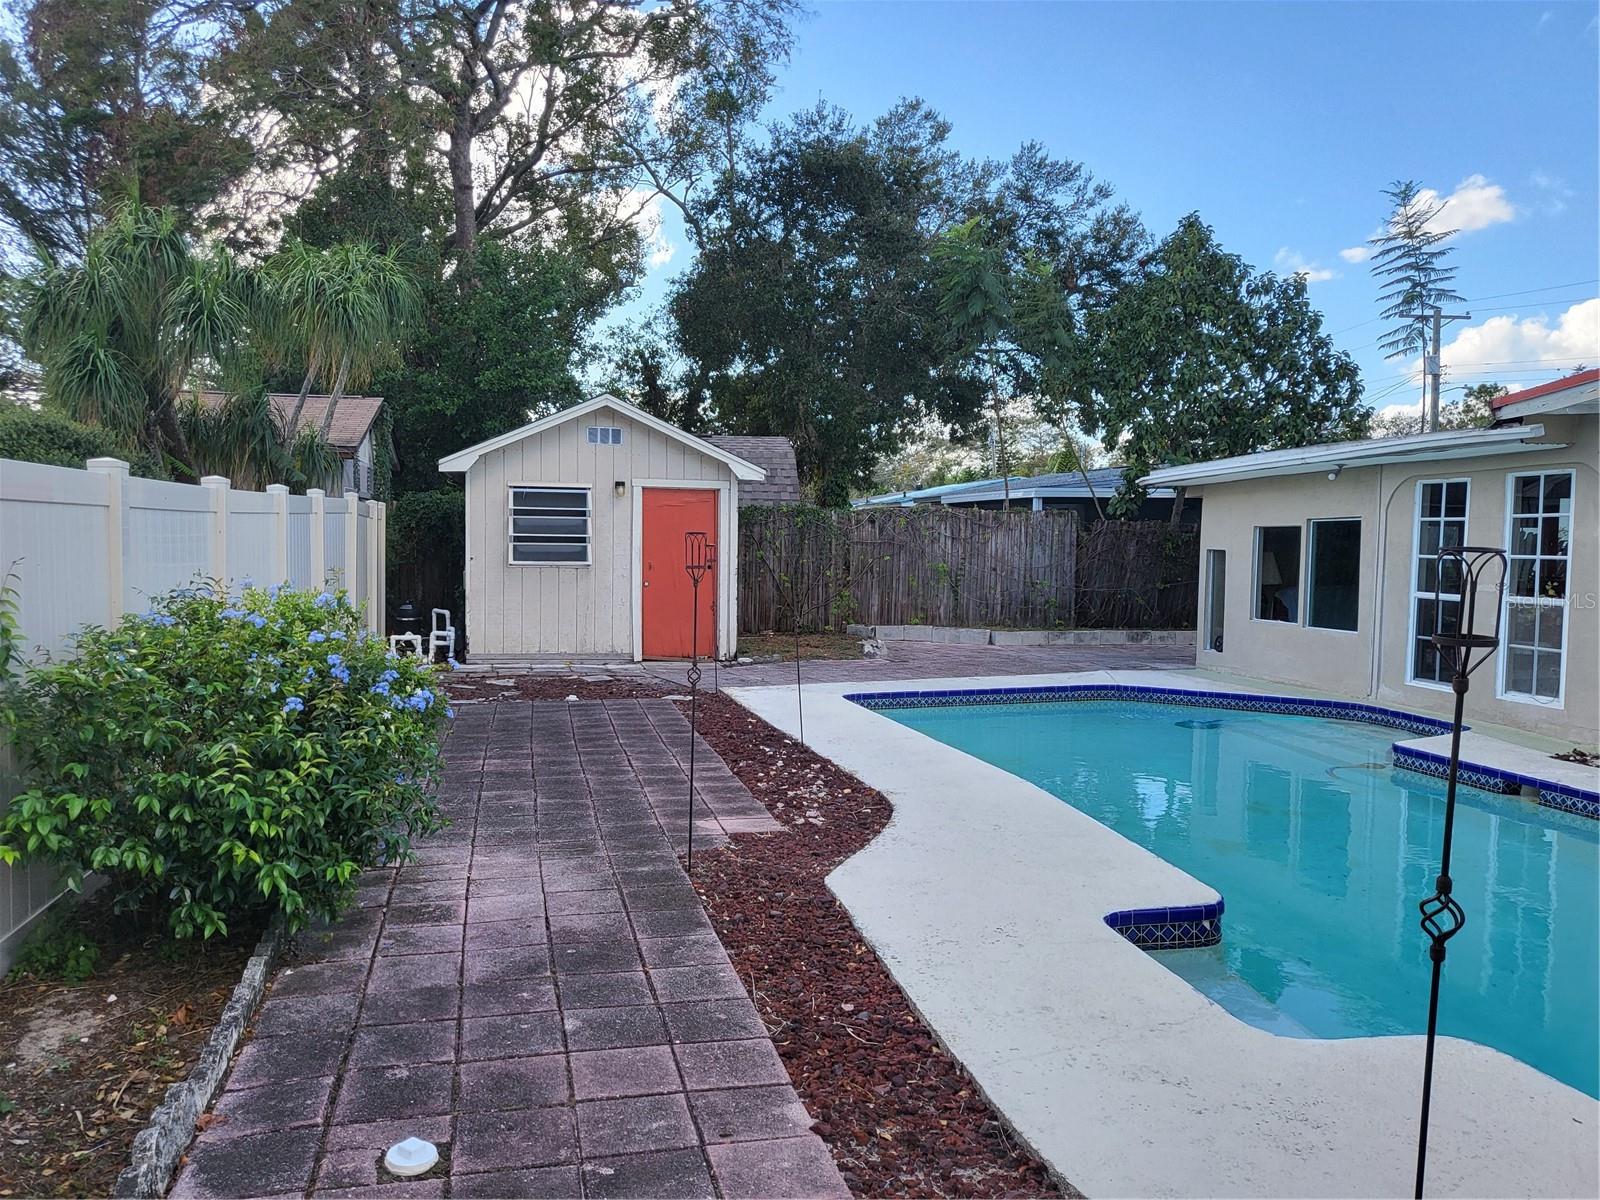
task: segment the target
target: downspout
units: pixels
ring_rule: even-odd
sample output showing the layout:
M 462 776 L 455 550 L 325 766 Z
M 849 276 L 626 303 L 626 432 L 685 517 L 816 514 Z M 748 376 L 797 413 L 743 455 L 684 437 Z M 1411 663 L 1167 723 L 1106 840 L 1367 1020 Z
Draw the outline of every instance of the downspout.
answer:
M 1371 648 L 1368 699 L 1375 700 L 1378 695 L 1381 677 L 1381 656 L 1383 647 L 1385 582 L 1387 574 L 1387 532 L 1388 506 L 1386 500 L 1386 466 L 1381 465 L 1376 469 L 1377 535 L 1373 589 L 1374 604 L 1373 637 Z M 1412 565 L 1408 563 L 1407 585 L 1409 590 Z M 1404 650 L 1408 655 L 1412 649 L 1408 645 Z

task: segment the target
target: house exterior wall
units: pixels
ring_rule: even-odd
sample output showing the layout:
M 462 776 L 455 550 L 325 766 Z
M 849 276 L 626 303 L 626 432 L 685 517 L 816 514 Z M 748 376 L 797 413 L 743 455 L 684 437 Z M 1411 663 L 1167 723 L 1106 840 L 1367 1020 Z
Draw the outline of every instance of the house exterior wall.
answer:
M 1408 681 L 1418 485 L 1423 480 L 1468 480 L 1467 544 L 1507 547 L 1508 475 L 1569 469 L 1574 475 L 1573 517 L 1567 590 L 1564 695 L 1560 704 L 1502 696 L 1500 684 L 1504 650 L 1474 678 L 1469 717 L 1592 746 L 1600 737 L 1600 693 L 1596 684 L 1600 657 L 1600 481 L 1595 417 L 1543 418 L 1547 443 L 1568 443 L 1565 449 L 1438 462 L 1347 469 L 1334 481 L 1319 473 L 1214 484 L 1190 491 L 1202 493 L 1200 602 L 1196 660 L 1200 667 L 1296 685 L 1433 715 L 1450 716 L 1454 701 L 1448 687 Z M 1361 519 L 1357 629 L 1351 633 L 1305 626 L 1305 578 L 1310 519 L 1341 517 Z M 1300 624 L 1254 618 L 1255 527 L 1295 525 L 1301 528 Z M 1210 556 L 1213 549 L 1226 551 L 1224 645 L 1220 653 L 1206 645 Z
M 737 576 L 737 482 L 727 465 L 608 406 L 483 454 L 466 473 L 466 624 L 470 649 L 475 656 L 508 657 L 563 655 L 638 657 L 637 588 L 639 489 L 649 485 L 695 484 L 722 491 L 719 511 L 722 594 L 719 598 L 719 654 L 733 654 L 734 580 Z M 589 487 L 591 510 L 591 561 L 589 565 L 510 564 L 508 542 L 509 488 L 514 485 Z M 623 429 L 622 445 L 590 445 L 585 431 L 589 425 L 610 425 Z M 613 484 L 627 482 L 627 495 L 617 498 Z

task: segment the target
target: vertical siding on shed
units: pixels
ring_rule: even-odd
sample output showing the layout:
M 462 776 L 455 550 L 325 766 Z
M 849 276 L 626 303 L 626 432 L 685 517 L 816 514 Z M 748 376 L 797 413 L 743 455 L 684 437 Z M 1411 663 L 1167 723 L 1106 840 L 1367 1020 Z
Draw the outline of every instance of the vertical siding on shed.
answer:
M 701 480 L 718 483 L 732 482 L 732 473 L 724 464 L 629 418 L 619 410 L 603 409 L 482 455 L 467 474 L 467 629 L 472 650 L 481 655 L 631 655 L 633 630 L 633 492 L 637 480 Z M 584 567 L 509 565 L 507 527 L 510 485 L 585 486 L 591 489 L 591 564 Z M 586 430 L 590 424 L 622 427 L 623 445 L 589 445 Z M 615 480 L 627 481 L 630 493 L 619 500 L 613 492 Z M 720 536 L 724 543 L 734 534 L 731 528 Z

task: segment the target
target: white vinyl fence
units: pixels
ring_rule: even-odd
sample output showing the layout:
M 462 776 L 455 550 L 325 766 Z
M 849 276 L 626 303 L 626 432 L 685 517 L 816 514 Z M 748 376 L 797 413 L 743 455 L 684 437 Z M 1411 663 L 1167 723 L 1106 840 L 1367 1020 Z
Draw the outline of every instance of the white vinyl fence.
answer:
M 284 582 L 298 588 L 334 586 L 346 588 L 354 604 L 365 604 L 368 628 L 383 633 L 385 605 L 385 509 L 382 503 L 325 496 L 319 489 L 297 497 L 275 484 L 264 492 L 234 491 L 225 477 L 206 477 L 199 486 L 130 477 L 127 463 L 111 458 L 89 459 L 88 471 L 0 459 L 0 575 L 12 574 L 24 653 L 30 658 L 69 653 L 73 633 L 84 625 L 115 625 L 124 613 L 145 611 L 153 597 L 201 579 L 222 582 L 235 591 L 248 580 L 263 585 Z M 39 868 L 12 870 L 0 865 L 0 975 L 12 960 L 22 929 L 59 894 L 50 872 Z M 0 805 L 15 783 L 0 760 Z

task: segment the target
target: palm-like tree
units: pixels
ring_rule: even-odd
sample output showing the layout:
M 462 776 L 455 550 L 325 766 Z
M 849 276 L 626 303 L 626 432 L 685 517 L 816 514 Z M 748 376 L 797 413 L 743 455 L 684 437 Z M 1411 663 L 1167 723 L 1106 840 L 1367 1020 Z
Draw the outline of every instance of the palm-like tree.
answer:
M 131 203 L 118 208 L 91 238 L 81 265 L 48 265 L 36 280 L 22 335 L 29 354 L 42 365 L 45 399 L 76 419 L 113 430 L 131 445 L 151 449 L 182 474 L 196 478 L 196 463 L 179 414 L 180 397 L 191 387 L 202 362 L 226 372 L 244 351 L 250 333 L 252 306 L 248 275 L 225 251 L 197 254 L 183 235 L 175 212 Z
M 380 252 L 369 243 L 346 243 L 320 250 L 297 241 L 290 243 L 264 265 L 263 290 L 272 326 L 269 339 L 276 362 L 295 361 L 303 366 L 303 383 L 286 425 L 291 434 L 297 429 L 310 388 L 319 381 L 330 387 L 331 399 L 323 418 L 321 432 L 325 439 L 338 401 L 348 387 L 362 387 L 376 371 L 397 361 L 404 333 L 420 312 L 420 298 L 415 282 L 394 251 Z

